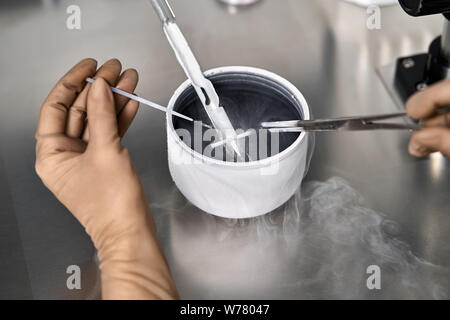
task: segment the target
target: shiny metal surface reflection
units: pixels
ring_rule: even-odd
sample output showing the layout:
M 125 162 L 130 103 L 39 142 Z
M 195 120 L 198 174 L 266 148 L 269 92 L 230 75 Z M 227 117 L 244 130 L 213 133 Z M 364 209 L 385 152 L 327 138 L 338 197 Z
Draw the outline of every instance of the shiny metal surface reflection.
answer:
M 327 133 L 316 135 L 316 150 L 304 192 L 311 195 L 338 180 L 329 180 L 333 175 L 347 180 L 338 190 L 357 190 L 365 200 L 368 219 L 356 219 L 355 230 L 365 230 L 363 226 L 377 226 L 362 234 L 374 235 L 379 244 L 386 242 L 400 264 L 386 264 L 385 288 L 374 293 L 364 288 L 364 266 L 385 257 L 366 250 L 370 239 L 346 237 L 319 238 L 313 231 L 329 236 L 330 222 L 339 220 L 319 220 L 321 211 L 309 217 L 292 215 L 293 198 L 283 210 L 286 214 L 271 213 L 263 222 L 268 236 L 262 244 L 246 235 L 257 222 L 220 220 L 204 214 L 187 203 L 172 184 L 167 166 L 164 114 L 142 108 L 125 141 L 142 177 L 159 230 L 159 235 L 183 298 L 448 298 L 449 277 L 445 277 L 450 264 L 450 177 L 449 160 L 438 156 L 417 160 L 408 156 L 406 146 L 409 136 L 407 132 Z M 95 260 L 95 251 L 88 237 L 77 222 L 44 187 L 34 173 L 34 132 L 40 105 L 55 82 L 68 68 L 83 57 L 91 56 L 102 62 L 111 57 L 118 57 L 126 67 L 134 67 L 140 71 L 139 95 L 165 105 L 175 89 L 185 78 L 174 58 L 147 1 L 78 1 L 82 11 L 82 30 L 72 31 L 65 28 L 66 10 L 72 1 L 1 1 L 0 6 L 0 67 L 2 71 L 0 121 L 0 183 L 1 197 L 0 296 L 11 298 L 98 298 L 98 272 Z M 424 51 L 432 39 L 441 32 L 441 17 L 410 18 L 396 6 L 381 9 L 382 29 L 370 31 L 366 28 L 367 10 L 336 0 L 283 0 L 283 6 L 276 1 L 266 0 L 230 15 L 218 1 L 202 0 L 194 5 L 182 0 L 172 0 L 175 12 L 184 12 L 178 21 L 204 69 L 229 65 L 248 65 L 270 70 L 288 79 L 304 93 L 316 118 L 396 112 L 397 108 L 374 69 L 394 62 L 397 57 Z M 83 270 L 82 291 L 69 291 L 66 287 L 66 267 L 72 264 L 78 264 Z M 395 237 L 408 245 L 408 249 L 396 246 Z M 370 210 L 385 213 L 385 221 L 380 218 Z M 205 30 L 202 23 L 214 26 Z M 318 278 L 320 269 L 325 277 Z

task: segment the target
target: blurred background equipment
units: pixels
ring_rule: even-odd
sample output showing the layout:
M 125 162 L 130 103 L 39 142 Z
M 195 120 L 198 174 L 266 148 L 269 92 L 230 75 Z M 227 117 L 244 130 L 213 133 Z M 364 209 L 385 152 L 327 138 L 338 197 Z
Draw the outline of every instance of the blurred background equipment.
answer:
M 236 6 L 245 6 L 253 4 L 262 0 L 218 0 L 226 4 Z
M 378 6 L 387 5 L 392 5 L 397 3 L 397 0 L 345 0 L 345 1 L 357 4 L 358 5 L 366 7 L 372 5 L 380 5 Z
M 413 55 L 399 58 L 397 61 L 395 77 L 395 87 L 402 100 L 405 101 L 416 92 L 423 89 L 432 84 L 450 77 L 450 0 L 399 0 L 401 7 L 410 15 L 416 17 L 437 14 L 443 14 L 444 25 L 442 34 L 433 40 L 430 45 L 427 53 Z

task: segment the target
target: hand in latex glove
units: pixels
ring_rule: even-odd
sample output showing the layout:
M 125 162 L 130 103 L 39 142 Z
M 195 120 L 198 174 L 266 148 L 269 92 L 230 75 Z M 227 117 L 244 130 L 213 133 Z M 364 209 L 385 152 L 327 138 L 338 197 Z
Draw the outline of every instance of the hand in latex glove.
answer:
M 95 60 L 85 59 L 72 68 L 56 85 L 43 104 L 36 134 L 36 171 L 50 191 L 65 205 L 85 228 L 98 250 L 102 274 L 103 298 L 165 298 L 176 297 L 176 292 L 166 263 L 156 237 L 156 232 L 142 185 L 127 150 L 121 145 L 121 139 L 130 125 L 138 109 L 138 103 L 113 94 L 109 87 L 111 85 L 132 93 L 138 82 L 137 71 L 129 69 L 121 73 L 121 63 L 114 59 L 107 62 L 96 72 L 97 64 Z M 91 85 L 85 83 L 85 77 L 93 77 L 97 80 Z
M 409 151 L 413 156 L 422 157 L 434 152 L 439 151 L 446 156 L 450 158 L 450 110 L 447 109 L 450 105 L 450 81 L 443 81 L 432 86 L 416 94 L 409 99 L 406 105 L 407 112 L 410 117 L 417 120 L 421 120 L 421 123 L 427 127 L 414 133 L 409 144 Z

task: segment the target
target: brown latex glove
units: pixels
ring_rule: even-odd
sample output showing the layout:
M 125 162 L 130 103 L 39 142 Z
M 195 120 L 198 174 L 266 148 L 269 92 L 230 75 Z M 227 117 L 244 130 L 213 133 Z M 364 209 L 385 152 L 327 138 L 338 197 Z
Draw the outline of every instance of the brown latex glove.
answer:
M 126 132 L 137 112 L 138 103 L 113 94 L 108 85 L 116 86 L 125 91 L 133 92 L 138 82 L 138 73 L 130 68 L 121 74 L 121 64 L 117 59 L 109 60 L 97 71 L 97 62 L 92 59 L 85 59 L 72 68 L 56 85 L 42 105 L 36 135 L 36 171 L 46 186 L 72 213 L 84 227 L 98 250 L 101 273 L 103 298 L 116 299 L 177 298 L 177 293 L 169 269 L 157 239 L 155 226 L 151 216 L 144 190 L 127 150 L 121 145 L 121 138 Z M 91 85 L 85 82 L 85 77 L 93 77 L 97 80 Z
M 412 96 L 407 102 L 406 107 L 408 115 L 412 118 L 420 121 L 426 128 L 414 133 L 409 144 L 409 151 L 413 156 L 420 157 L 426 156 L 431 153 L 438 151 L 450 158 L 450 111 L 448 108 L 450 105 L 450 81 L 442 81 Z

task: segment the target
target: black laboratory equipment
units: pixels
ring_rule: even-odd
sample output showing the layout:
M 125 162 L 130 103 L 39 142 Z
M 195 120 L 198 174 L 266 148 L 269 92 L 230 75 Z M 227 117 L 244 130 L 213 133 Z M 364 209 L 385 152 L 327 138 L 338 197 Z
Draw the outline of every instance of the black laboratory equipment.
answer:
M 425 88 L 434 83 L 449 78 L 450 80 L 450 0 L 399 0 L 401 7 L 410 15 L 416 17 L 435 14 L 443 14 L 444 18 L 444 26 L 442 35 L 433 40 L 429 47 L 429 52 L 406 57 L 399 58 L 396 65 L 395 80 L 395 87 L 404 102 L 416 92 Z

